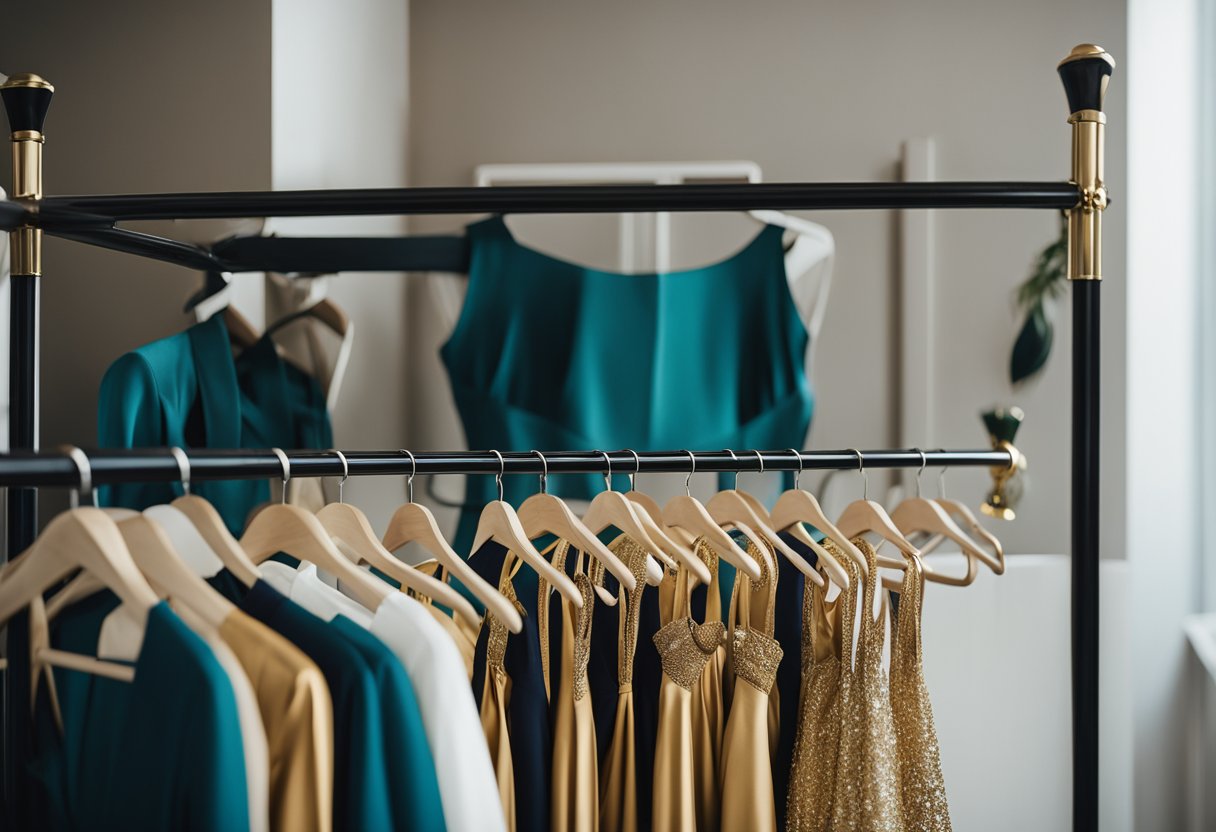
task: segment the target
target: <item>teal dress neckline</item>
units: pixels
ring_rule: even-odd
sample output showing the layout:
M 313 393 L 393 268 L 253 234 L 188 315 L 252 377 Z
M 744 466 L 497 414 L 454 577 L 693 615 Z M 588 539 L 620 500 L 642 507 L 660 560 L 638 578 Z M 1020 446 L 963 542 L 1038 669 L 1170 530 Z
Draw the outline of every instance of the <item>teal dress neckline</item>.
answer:
M 454 332 L 440 350 L 471 449 L 512 451 L 634 448 L 640 450 L 801 447 L 809 426 L 814 401 L 804 365 L 809 338 L 788 288 L 781 228 L 768 224 L 735 254 L 703 267 L 663 273 L 621 274 L 572 263 L 519 243 L 500 215 L 469 225 L 470 256 L 468 292 Z M 456 539 L 458 551 L 469 551 L 481 506 L 498 495 L 494 477 L 470 477 Z M 600 475 L 567 475 L 549 478 L 550 491 L 566 498 L 588 499 L 604 486 Z M 511 477 L 504 479 L 504 497 L 516 506 L 536 489 L 534 478 Z

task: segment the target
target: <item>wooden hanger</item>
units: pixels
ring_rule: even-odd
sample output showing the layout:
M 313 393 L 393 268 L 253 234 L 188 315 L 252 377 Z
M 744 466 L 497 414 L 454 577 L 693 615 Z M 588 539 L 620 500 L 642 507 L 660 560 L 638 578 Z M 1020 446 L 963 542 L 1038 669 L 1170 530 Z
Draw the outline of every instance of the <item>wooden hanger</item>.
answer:
M 686 451 L 690 459 L 691 468 L 686 480 L 686 494 L 673 497 L 664 507 L 662 516 L 667 525 L 679 528 L 696 538 L 703 538 L 718 555 L 755 580 L 761 579 L 762 574 L 758 563 L 738 545 L 710 515 L 703 504 L 691 496 L 690 483 L 695 470 L 695 455 L 690 451 Z M 754 531 L 741 522 L 732 522 L 733 526 L 742 533 L 755 546 L 762 550 L 764 545 Z
M 997 575 L 1003 574 L 1005 570 L 1003 547 L 998 538 L 985 527 L 967 505 L 959 501 L 946 497 L 944 480 L 946 471 L 944 466 L 939 473 L 939 496 L 934 501 L 963 528 L 968 531 L 978 546 L 975 557 L 987 566 Z M 946 537 L 936 534 L 920 547 L 924 555 L 936 549 Z
M 814 495 L 800 488 L 800 479 L 802 472 L 802 456 L 796 449 L 789 449 L 798 461 L 799 467 L 795 475 L 794 488 L 783 492 L 779 497 L 770 515 L 772 527 L 779 532 L 789 532 L 806 545 L 813 543 L 813 539 L 803 524 L 808 523 L 821 532 L 858 565 L 864 578 L 868 569 L 864 554 L 828 519 Z M 828 555 L 824 564 L 834 582 L 843 589 L 849 586 L 848 573 L 834 556 L 825 549 Z
M 170 505 L 149 506 L 143 513 L 130 510 L 108 508 L 103 510 L 119 527 L 137 566 L 161 597 L 190 605 L 199 593 L 221 598 L 203 579 L 219 572 L 223 565 L 206 541 L 182 512 Z M 103 588 L 100 582 L 91 574 L 81 573 L 47 602 L 47 620 L 53 620 L 65 608 Z M 198 612 L 205 624 L 213 629 L 218 626 L 208 614 L 208 598 L 201 598 Z M 174 569 L 174 574 L 159 575 L 160 560 L 171 561 L 165 569 Z M 151 539 L 144 537 L 151 532 L 135 527 L 139 522 L 146 522 L 154 527 Z M 177 578 L 176 570 L 186 570 L 194 579 Z M 149 561 L 146 551 L 153 550 L 156 560 Z M 169 585 L 180 586 L 180 591 L 172 591 Z
M 249 558 L 212 504 L 200 497 L 191 494 L 191 473 L 189 459 L 183 449 L 176 447 L 169 449 L 179 466 L 184 494 L 170 504 L 185 515 L 230 573 L 244 586 L 252 587 L 260 577 L 256 566 Z
M 960 577 L 945 575 L 930 568 L 927 564 L 923 565 L 923 574 L 926 581 L 955 586 L 966 586 L 973 582 L 977 573 L 976 564 L 981 554 L 980 548 L 945 512 L 941 506 L 921 495 L 921 477 L 926 464 L 926 454 L 921 450 L 916 448 L 922 459 L 922 464 L 916 475 L 916 496 L 907 498 L 900 503 L 891 514 L 892 520 L 904 535 L 919 534 L 944 537 L 957 544 L 967 559 L 968 567 L 966 575 Z
M 71 509 L 57 516 L 28 548 L 12 562 L 0 584 L 0 622 L 6 621 L 19 610 L 37 604 L 39 614 L 45 614 L 42 598 L 44 592 L 72 572 L 80 568 L 98 579 L 132 610 L 144 617 L 160 600 L 136 565 L 116 524 L 97 507 L 79 507 L 80 492 L 91 493 L 91 473 L 86 454 L 73 446 L 66 451 L 80 472 L 79 488 L 72 493 Z M 134 667 L 44 647 L 32 651 L 31 661 L 35 668 L 49 665 L 84 671 L 128 682 L 134 679 Z
M 602 452 L 608 469 L 605 475 L 605 490 L 598 493 L 592 500 L 581 521 L 593 535 L 598 535 L 607 528 L 614 527 L 650 553 L 665 558 L 659 545 L 650 535 L 633 504 L 620 493 L 612 489 L 611 458 L 607 452 Z M 664 568 L 648 554 L 646 568 L 647 584 L 657 586 L 664 576 Z M 670 566 L 676 565 L 671 561 Z
M 542 461 L 542 473 L 540 477 L 540 491 L 527 498 L 519 508 L 518 515 L 521 524 L 529 539 L 536 539 L 548 535 L 553 535 L 595 558 L 612 574 L 627 592 L 633 591 L 636 586 L 636 580 L 625 564 L 596 537 L 561 499 L 547 492 L 547 461 L 541 452 L 533 451 Z M 611 605 L 615 603 L 617 597 L 597 585 L 596 592 L 604 603 Z
M 715 522 L 723 526 L 742 522 L 754 530 L 769 546 L 779 553 L 809 580 L 821 587 L 825 586 L 824 578 L 808 560 L 795 551 L 770 528 L 767 520 L 760 514 L 765 511 L 756 499 L 747 499 L 752 495 L 745 495 L 738 490 L 738 471 L 736 470 L 733 488 L 717 492 L 706 505 L 706 509 Z M 732 450 L 727 449 L 737 466 L 738 458 Z M 762 546 L 757 551 L 766 551 Z
M 355 600 L 372 612 L 396 590 L 358 567 L 342 554 L 319 519 L 308 511 L 285 503 L 267 505 L 253 519 L 240 539 L 240 544 L 254 564 L 260 564 L 276 553 L 281 552 L 310 563 L 339 579 Z M 282 449 L 274 448 L 283 470 L 283 499 L 286 499 L 287 485 L 290 479 L 290 462 Z
M 863 498 L 849 504 L 836 522 L 838 530 L 851 539 L 866 534 L 874 534 L 897 547 L 903 556 L 899 559 L 877 557 L 877 565 L 902 571 L 906 566 L 906 556 L 919 556 L 919 551 L 897 528 L 883 507 L 877 503 L 868 499 L 868 480 L 864 471 L 864 460 L 860 451 L 851 449 L 858 457 L 859 465 L 858 472 L 863 476 Z M 897 582 L 884 579 L 884 584 L 889 588 L 897 588 Z
M 480 516 L 471 552 L 476 553 L 486 541 L 494 541 L 528 563 L 541 579 L 553 586 L 561 595 L 578 609 L 582 607 L 582 595 L 573 582 L 564 572 L 558 570 L 536 550 L 513 508 L 503 500 L 502 476 L 505 472 L 505 462 L 500 451 L 491 451 L 499 460 L 500 470 L 496 477 L 498 500 L 487 503 Z
M 349 475 L 349 467 L 344 453 L 334 450 L 345 470 L 339 485 L 339 502 L 326 504 L 315 515 L 341 551 L 357 566 L 365 563 L 377 569 L 407 587 L 451 609 L 474 628 L 480 628 L 481 617 L 466 598 L 446 583 L 415 569 L 394 556 L 381 542 L 374 532 L 365 514 L 359 508 L 343 502 L 343 486 Z
M 410 451 L 402 449 L 401 453 L 409 456 L 413 467 L 406 481 L 407 502 L 396 510 L 390 520 L 382 542 L 386 550 L 394 552 L 411 542 L 418 542 L 443 566 L 446 571 L 460 580 L 509 631 L 516 634 L 522 631 L 522 621 L 513 603 L 484 579 L 454 552 L 440 531 L 434 516 L 426 506 L 413 502 L 413 481 L 416 474 L 416 460 Z
M 330 299 L 325 298 L 310 306 L 287 315 L 272 323 L 265 331 L 263 337 L 270 337 L 280 330 L 301 319 L 311 318 L 319 321 L 338 335 L 345 337 L 350 327 L 350 317 Z
M 628 450 L 634 455 L 636 466 L 634 472 L 629 474 L 630 488 L 623 496 L 635 505 L 637 514 L 651 537 L 671 560 L 683 566 L 690 571 L 697 582 L 707 585 L 712 581 L 709 569 L 701 559 L 695 555 L 691 548 L 676 540 L 669 534 L 662 517 L 662 509 L 652 497 L 636 489 L 636 476 L 640 466 L 640 459 L 636 451 Z
M 249 348 L 258 342 L 259 336 L 252 323 L 233 306 L 228 304 L 222 311 L 223 318 L 232 344 L 242 350 Z

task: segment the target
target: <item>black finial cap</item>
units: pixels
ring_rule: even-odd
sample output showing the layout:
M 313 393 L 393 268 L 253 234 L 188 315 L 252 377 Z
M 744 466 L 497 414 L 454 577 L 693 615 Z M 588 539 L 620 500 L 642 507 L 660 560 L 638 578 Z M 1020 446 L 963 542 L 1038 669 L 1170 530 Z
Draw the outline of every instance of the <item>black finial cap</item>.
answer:
M 1114 59 L 1102 48 L 1093 44 L 1079 44 L 1058 66 L 1058 71 L 1064 86 L 1071 114 L 1083 110 L 1101 110 L 1106 87 L 1115 65 Z
M 11 131 L 33 131 L 42 132 L 44 122 L 55 88 L 44 79 L 36 75 L 28 73 L 10 75 L 0 87 L 0 97 L 3 101 Z

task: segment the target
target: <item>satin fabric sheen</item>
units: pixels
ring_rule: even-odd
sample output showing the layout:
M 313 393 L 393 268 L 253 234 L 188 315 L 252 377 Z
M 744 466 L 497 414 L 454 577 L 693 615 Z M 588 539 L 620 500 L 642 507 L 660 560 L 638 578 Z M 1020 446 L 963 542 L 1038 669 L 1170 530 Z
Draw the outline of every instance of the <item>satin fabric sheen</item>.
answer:
M 781 228 L 766 225 L 743 249 L 725 260 L 696 269 L 660 274 L 620 274 L 592 269 L 540 253 L 517 242 L 501 217 L 492 217 L 467 227 L 470 250 L 468 290 L 456 328 L 441 350 L 469 448 L 631 448 L 649 450 L 689 447 L 801 447 L 813 412 L 804 361 L 809 338 L 788 289 Z M 498 496 L 493 476 L 468 477 L 465 504 L 453 548 L 470 552 L 480 508 Z M 552 477 L 549 488 L 560 497 L 590 499 L 603 485 L 599 475 Z M 510 476 L 503 481 L 505 499 L 516 506 L 533 492 L 534 481 Z

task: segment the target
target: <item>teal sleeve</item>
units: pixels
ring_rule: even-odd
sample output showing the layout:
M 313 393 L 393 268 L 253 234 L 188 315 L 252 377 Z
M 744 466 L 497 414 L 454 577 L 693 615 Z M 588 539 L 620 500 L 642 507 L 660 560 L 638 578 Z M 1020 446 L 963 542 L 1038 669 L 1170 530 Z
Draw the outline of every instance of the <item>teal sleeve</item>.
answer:
M 146 359 L 133 351 L 121 357 L 107 370 L 100 387 L 98 405 L 98 447 L 121 449 L 144 447 L 160 447 L 167 444 L 164 428 L 164 414 L 153 373 Z M 170 502 L 176 495 L 174 483 L 123 483 L 99 487 L 98 495 L 100 505 L 142 510 L 150 506 Z
M 248 786 L 243 747 L 233 688 L 223 672 L 217 665 L 209 670 L 211 693 L 210 702 L 202 701 L 189 728 L 189 739 L 182 747 L 189 750 L 187 759 L 183 760 L 188 805 L 184 807 L 184 821 L 191 832 L 238 832 L 249 829 Z

